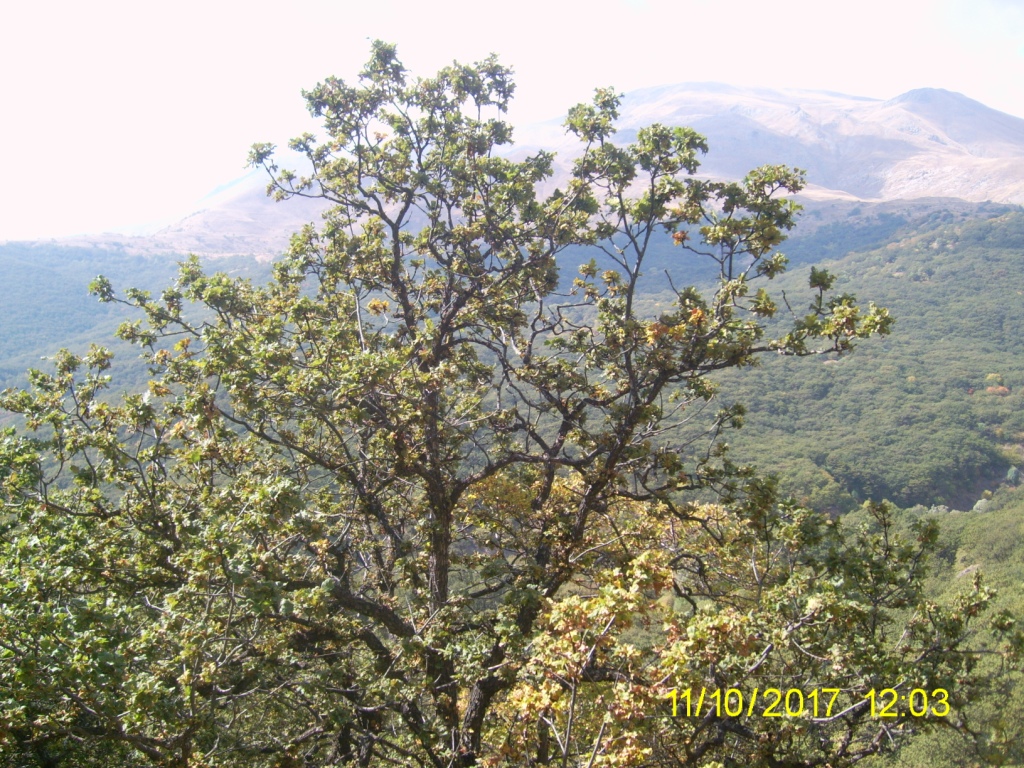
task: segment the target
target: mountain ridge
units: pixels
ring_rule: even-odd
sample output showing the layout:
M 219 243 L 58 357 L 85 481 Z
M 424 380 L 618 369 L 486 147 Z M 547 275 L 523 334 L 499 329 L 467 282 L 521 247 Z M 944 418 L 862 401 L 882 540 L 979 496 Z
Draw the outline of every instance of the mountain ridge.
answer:
M 752 168 L 767 164 L 784 164 L 806 170 L 808 184 L 803 194 L 806 199 L 881 202 L 940 197 L 967 201 L 1024 204 L 1024 119 L 995 110 L 962 94 L 937 88 L 918 88 L 886 100 L 827 91 L 741 87 L 709 82 L 657 86 L 631 91 L 623 96 L 616 141 L 630 142 L 640 127 L 654 122 L 691 127 L 708 137 L 709 149 L 699 175 L 719 179 L 739 179 Z M 247 255 L 269 260 L 284 251 L 291 234 L 307 223 L 317 221 L 327 206 L 323 201 L 293 199 L 280 206 L 267 199 L 256 172 L 223 185 L 200 210 L 150 236 L 96 235 L 61 239 L 71 245 L 115 247 L 142 253 L 195 253 L 209 257 Z M 580 151 L 574 137 L 567 137 L 560 118 L 515 128 L 516 144 L 508 154 L 516 158 L 542 149 L 556 152 L 555 176 L 541 192 L 548 192 L 566 181 L 574 156 Z

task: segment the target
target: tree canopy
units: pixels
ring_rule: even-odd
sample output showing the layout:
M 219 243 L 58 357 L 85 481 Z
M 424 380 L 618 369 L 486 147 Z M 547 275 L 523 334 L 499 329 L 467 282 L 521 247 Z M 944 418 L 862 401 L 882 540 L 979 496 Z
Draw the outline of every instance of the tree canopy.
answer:
M 0 754 L 6 765 L 315 766 L 354 765 L 842 765 L 895 746 L 915 731 L 943 725 L 966 730 L 959 713 L 985 683 L 968 644 L 990 594 L 980 585 L 946 608 L 925 600 L 920 585 L 935 529 L 922 523 L 910 537 L 895 535 L 887 506 L 872 507 L 872 523 L 854 532 L 779 498 L 772 482 L 730 462 L 718 435 L 743 417 L 739 407 L 711 415 L 701 441 L 673 442 L 674 427 L 710 411 L 712 371 L 753 365 L 762 354 L 846 353 L 857 340 L 890 330 L 887 311 L 832 292 L 833 276 L 812 267 L 810 309 L 781 311 L 765 285 L 786 268 L 778 247 L 795 223 L 802 173 L 780 166 L 759 167 L 738 183 L 696 176 L 705 140 L 690 129 L 651 125 L 627 145 L 614 142 L 619 97 L 607 88 L 569 111 L 565 128 L 581 142 L 569 173 L 558 175 L 549 152 L 513 160 L 504 113 L 514 90 L 510 71 L 493 59 L 414 80 L 389 45 L 377 42 L 356 86 L 331 77 L 304 95 L 327 138 L 304 135 L 290 143 L 309 163 L 302 174 L 277 168 L 272 145 L 254 145 L 250 162 L 269 171 L 272 195 L 321 197 L 333 204 L 322 224 L 299 231 L 266 285 L 205 272 L 193 258 L 159 297 L 96 280 L 99 300 L 126 302 L 143 315 L 118 333 L 141 347 L 152 372 L 147 391 L 111 397 L 108 351 L 57 355 L 54 372 L 32 372 L 30 390 L 4 392 L 0 406 L 23 416 L 26 432 L 4 432 L 0 453 L 4 516 L 0 521 Z M 654 318 L 641 315 L 636 300 L 647 247 L 662 230 L 672 233 L 682 257 L 714 260 L 721 277 L 711 292 L 672 283 L 676 306 Z M 569 247 L 594 253 L 572 280 L 563 273 Z M 905 697 L 890 719 L 872 690 Z M 1018 647 L 1010 617 L 1000 616 L 997 627 Z M 772 711 L 770 690 L 781 692 L 786 704 Z

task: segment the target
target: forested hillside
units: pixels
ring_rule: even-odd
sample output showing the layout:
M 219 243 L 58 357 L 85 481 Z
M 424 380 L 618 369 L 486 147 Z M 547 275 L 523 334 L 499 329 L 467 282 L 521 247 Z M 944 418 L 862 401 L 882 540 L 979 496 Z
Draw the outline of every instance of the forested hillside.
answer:
M 812 507 L 831 512 L 856 510 L 843 521 L 850 530 L 867 521 L 860 502 L 888 498 L 909 510 L 898 520 L 904 532 L 913 520 L 934 520 L 941 527 L 941 547 L 927 583 L 932 598 L 948 602 L 979 572 L 998 593 L 996 608 L 1024 612 L 1019 595 L 1024 578 L 1024 495 L 1011 489 L 1021 481 L 1011 466 L 1024 464 L 1024 225 L 1024 213 L 1001 206 L 972 206 L 949 201 L 929 201 L 910 206 L 834 204 L 824 209 L 812 205 L 786 248 L 792 267 L 778 280 L 794 313 L 801 314 L 811 300 L 805 281 L 810 265 L 823 265 L 838 274 L 837 288 L 888 306 L 898 321 L 892 336 L 865 344 L 854 355 L 816 359 L 768 358 L 761 367 L 718 375 L 722 402 L 746 404 L 746 427 L 726 434 L 734 458 L 778 473 L 784 489 Z M 114 347 L 120 356 L 113 373 L 120 389 L 144 388 L 147 370 L 134 349 L 112 337 L 114 328 L 131 314 L 122 307 L 100 303 L 86 293 L 88 282 L 101 270 L 121 285 L 159 290 L 172 283 L 177 265 L 165 255 L 149 257 L 118 251 L 11 243 L 0 249 L 0 301 L 4 331 L 0 339 L 0 373 L 8 385 L 22 380 L 26 367 L 49 367 L 41 358 L 64 346 L 84 352 L 92 342 Z M 972 709 L 982 745 L 997 760 L 1016 755 L 1013 744 L 1023 725 L 1013 714 L 1024 710 L 1016 677 L 1007 676 Z M 711 268 L 672 246 L 667 236 L 652 247 L 638 304 L 654 308 L 668 301 L 661 290 L 666 272 L 676 281 L 710 282 Z M 907 767 L 960 765 L 979 756 L 958 736 L 938 732 L 879 765 Z M 220 259 L 212 266 L 265 281 L 268 266 L 244 259 Z M 947 507 L 984 510 L 984 514 L 948 512 Z M 563 258 L 563 266 L 581 252 L 570 250 Z
M 89 283 L 101 272 L 120 285 L 158 292 L 173 283 L 177 270 L 177 259 L 165 253 L 149 255 L 122 249 L 66 245 L 59 241 L 0 244 L 0 389 L 22 383 L 26 369 L 45 367 L 42 358 L 52 356 L 62 347 L 84 352 L 92 343 L 118 348 L 117 369 L 121 382 L 136 380 L 145 372 L 135 353 L 114 338 L 116 327 L 129 316 L 123 309 L 100 304 L 88 291 Z M 224 258 L 216 261 L 216 268 L 232 274 L 266 278 L 270 266 L 248 258 Z
M 788 490 L 813 506 L 834 511 L 850 510 L 865 500 L 887 498 L 905 507 L 917 504 L 970 508 L 985 490 L 996 488 L 1011 466 L 1024 462 L 1024 353 L 1024 270 L 1024 215 L 1004 206 L 978 206 L 949 201 L 924 201 L 913 205 L 811 204 L 784 249 L 792 264 L 780 282 L 796 315 L 810 302 L 805 279 L 809 265 L 824 264 L 840 276 L 836 287 L 888 307 L 897 319 L 897 333 L 841 359 L 823 358 L 809 365 L 793 359 L 767 359 L 762 367 L 722 376 L 722 401 L 746 404 L 746 428 L 728 436 L 737 461 L 767 456 Z M 114 346 L 119 382 L 143 381 L 144 371 L 134 352 L 112 337 L 115 329 L 129 314 L 98 302 L 87 293 L 88 282 L 102 271 L 115 285 L 159 291 L 173 282 L 176 266 L 174 258 L 38 244 L 10 244 L 0 248 L 0 384 L 10 386 L 62 346 L 84 352 L 91 343 Z M 711 283 L 715 265 L 674 248 L 667 236 L 652 243 L 639 300 L 654 307 L 667 303 L 666 274 L 678 285 Z M 209 262 L 214 269 L 265 280 L 270 266 L 237 256 Z M 570 249 L 562 257 L 563 282 L 570 280 L 583 251 Z
M 945 212 L 896 232 L 885 246 L 824 263 L 839 275 L 838 289 L 870 298 L 890 309 L 898 322 L 893 335 L 844 358 L 825 357 L 808 366 L 789 359 L 766 360 L 763 367 L 722 376 L 723 392 L 747 406 L 747 427 L 731 437 L 737 456 L 772 464 L 787 478 L 787 487 L 815 506 L 843 511 L 866 499 L 889 499 L 903 506 L 943 504 L 968 510 L 986 489 L 993 490 L 1020 459 L 1024 437 L 1024 271 L 1024 215 L 1018 211 L 984 219 Z M 782 280 L 790 304 L 797 315 L 806 309 L 810 295 L 800 286 L 802 270 L 795 269 Z

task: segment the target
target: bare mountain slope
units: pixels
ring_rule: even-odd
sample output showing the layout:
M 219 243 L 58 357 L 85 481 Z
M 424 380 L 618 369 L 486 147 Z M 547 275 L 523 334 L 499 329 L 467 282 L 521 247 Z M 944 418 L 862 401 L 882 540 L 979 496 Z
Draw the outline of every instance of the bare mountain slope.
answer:
M 624 124 L 635 127 L 651 120 L 658 111 L 666 112 L 666 121 L 690 125 L 709 136 L 711 150 L 704 171 L 732 178 L 762 163 L 786 163 L 807 169 L 809 182 L 823 194 L 849 195 L 866 200 L 906 199 L 927 196 L 954 197 L 967 200 L 1024 203 L 1024 120 L 992 110 L 962 95 L 935 89 L 921 89 L 884 101 L 817 92 L 679 86 L 632 94 L 625 100 Z
M 622 140 L 630 140 L 640 126 L 654 122 L 691 126 L 708 137 L 711 151 L 702 165 L 702 172 L 715 177 L 740 178 L 748 169 L 767 163 L 792 165 L 807 169 L 811 195 L 823 197 L 851 197 L 864 200 L 907 199 L 921 197 L 953 197 L 971 201 L 1024 202 L 1024 120 L 991 109 L 960 94 L 937 89 L 919 89 L 886 101 L 825 92 L 742 88 L 718 84 L 684 84 L 637 90 L 625 96 L 620 123 Z M 518 135 L 524 144 L 559 148 L 564 163 L 573 146 L 561 135 L 556 121 L 524 129 Z
M 940 89 L 917 89 L 885 102 L 886 106 L 898 107 L 919 117 L 940 129 L 946 136 L 959 144 L 971 154 L 980 157 L 1024 157 L 1024 120 L 992 109 L 960 94 Z

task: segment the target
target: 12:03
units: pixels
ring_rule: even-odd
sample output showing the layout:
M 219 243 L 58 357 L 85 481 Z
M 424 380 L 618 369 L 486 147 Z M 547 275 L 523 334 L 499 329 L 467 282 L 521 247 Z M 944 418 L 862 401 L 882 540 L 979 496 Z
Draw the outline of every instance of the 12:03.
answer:
M 929 694 L 926 690 L 918 688 L 912 689 L 905 697 L 892 687 L 879 690 L 871 689 L 864 697 L 870 701 L 871 717 L 886 718 L 893 718 L 908 714 L 913 717 L 923 717 L 929 714 L 936 717 L 946 717 L 950 712 L 947 689 L 936 688 Z M 906 711 L 901 711 L 898 706 L 901 701 L 906 704 Z

